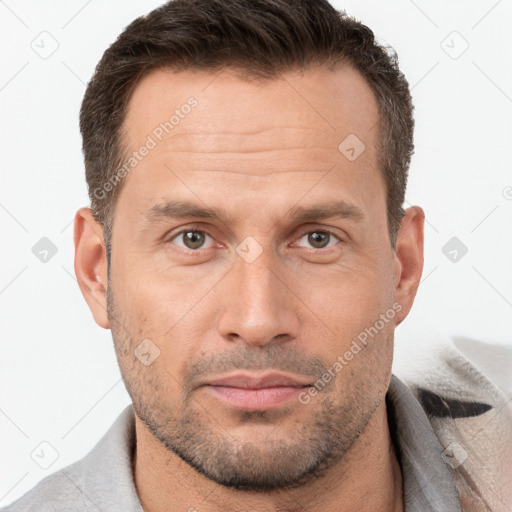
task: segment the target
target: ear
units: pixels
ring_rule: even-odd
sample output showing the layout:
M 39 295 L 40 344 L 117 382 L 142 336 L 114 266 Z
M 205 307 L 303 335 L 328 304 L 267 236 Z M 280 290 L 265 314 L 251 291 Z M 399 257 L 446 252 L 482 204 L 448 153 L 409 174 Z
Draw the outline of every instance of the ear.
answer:
M 75 272 L 80 289 L 90 309 L 97 324 L 106 329 L 110 328 L 107 312 L 106 294 L 107 286 L 107 261 L 103 230 L 102 226 L 96 221 L 91 208 L 80 208 L 75 215 L 74 230 L 75 260 L 74 264 Z
M 425 216 L 423 211 L 419 206 L 414 206 L 406 209 L 406 214 L 402 220 L 401 226 L 397 234 L 395 254 L 395 301 L 402 305 L 402 309 L 395 317 L 396 321 L 396 325 L 400 324 L 407 316 L 413 304 L 414 300 L 420 281 L 423 269 L 424 259 L 423 251 L 424 245 L 424 222 Z

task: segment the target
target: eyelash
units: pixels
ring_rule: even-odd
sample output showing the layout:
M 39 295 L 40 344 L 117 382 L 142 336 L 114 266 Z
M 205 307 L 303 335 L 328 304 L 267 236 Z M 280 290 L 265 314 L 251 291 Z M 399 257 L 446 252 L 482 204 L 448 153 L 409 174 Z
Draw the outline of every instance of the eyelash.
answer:
M 317 233 L 328 234 L 333 237 L 339 242 L 343 241 L 342 240 L 338 234 L 337 234 L 333 231 L 327 228 L 324 228 L 320 229 L 312 229 L 301 232 L 300 236 L 298 238 L 299 240 L 305 235 L 313 233 Z M 320 251 L 327 252 L 333 246 L 318 249 L 314 248 L 306 248 L 313 251 Z
M 339 242 L 343 242 L 339 235 L 327 228 L 323 228 L 321 229 L 312 229 L 301 231 L 297 239 L 299 240 L 305 235 L 313 233 L 318 233 L 327 234 L 335 238 Z M 190 228 L 184 229 L 173 235 L 167 241 L 167 243 L 173 243 L 172 241 L 181 235 L 189 232 L 193 232 L 202 233 L 208 236 L 215 241 L 215 237 L 205 230 L 192 227 Z M 312 251 L 319 251 L 326 252 L 334 246 L 330 246 L 325 248 L 310 248 L 302 247 L 305 249 Z M 204 250 L 206 250 L 209 248 L 203 249 L 202 248 L 196 249 L 190 249 L 181 247 L 179 248 L 190 253 L 198 253 Z

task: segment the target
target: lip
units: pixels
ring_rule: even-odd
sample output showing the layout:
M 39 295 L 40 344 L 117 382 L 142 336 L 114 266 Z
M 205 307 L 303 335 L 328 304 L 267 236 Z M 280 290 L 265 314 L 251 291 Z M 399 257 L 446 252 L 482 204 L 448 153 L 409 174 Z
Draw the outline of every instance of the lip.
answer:
M 212 396 L 218 399 L 227 405 L 238 409 L 259 411 L 276 409 L 285 405 L 293 400 L 297 401 L 298 395 L 307 387 L 312 386 L 311 381 L 285 374 L 272 372 L 258 375 L 243 373 L 238 373 L 227 376 L 211 379 L 203 384 L 206 391 Z
M 276 387 L 299 387 L 312 386 L 311 380 L 292 376 L 288 374 L 275 372 L 258 374 L 243 372 L 238 372 L 222 377 L 210 379 L 204 382 L 202 385 L 235 387 L 245 389 L 258 389 Z

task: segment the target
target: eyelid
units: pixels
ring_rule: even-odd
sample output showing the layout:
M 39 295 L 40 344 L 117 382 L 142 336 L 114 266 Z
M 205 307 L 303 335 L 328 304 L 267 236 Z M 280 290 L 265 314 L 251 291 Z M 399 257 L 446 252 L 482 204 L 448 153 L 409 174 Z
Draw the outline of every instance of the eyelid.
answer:
M 325 226 L 306 226 L 299 229 L 300 236 L 303 236 L 304 234 L 316 232 L 324 233 L 328 233 L 339 238 L 340 238 L 340 235 L 333 229 L 329 227 Z
M 312 233 L 314 232 L 327 233 L 336 238 L 339 242 L 343 242 L 343 236 L 339 234 L 333 229 L 326 226 L 318 225 L 307 225 L 299 228 L 298 234 L 294 234 L 292 244 L 294 244 L 306 234 Z M 182 228 L 178 231 L 171 234 L 168 232 L 162 237 L 163 243 L 173 243 L 176 245 L 173 241 L 178 236 L 190 231 L 201 232 L 208 236 L 219 245 L 222 245 L 210 231 L 201 225 L 192 225 Z M 191 249 L 177 245 L 180 249 L 191 252 L 201 252 L 199 251 L 210 249 L 210 247 L 195 249 Z M 314 251 L 322 251 L 326 252 L 331 247 L 324 248 L 305 248 Z
M 161 240 L 168 241 L 183 233 L 193 231 L 202 232 L 207 234 L 212 237 L 213 237 L 208 228 L 204 225 L 193 222 L 187 225 L 182 225 L 169 230 L 164 233 Z

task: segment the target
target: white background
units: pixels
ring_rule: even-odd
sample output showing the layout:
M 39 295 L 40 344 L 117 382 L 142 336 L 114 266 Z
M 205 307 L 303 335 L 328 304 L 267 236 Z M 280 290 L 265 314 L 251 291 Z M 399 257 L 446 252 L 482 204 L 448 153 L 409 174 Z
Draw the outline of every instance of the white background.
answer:
M 41 478 L 85 455 L 129 402 L 116 362 L 110 334 L 95 324 L 76 283 L 73 270 L 72 220 L 77 207 L 88 204 L 77 117 L 85 86 L 104 50 L 131 20 L 157 6 L 160 1 L 4 1 L 0 2 L 0 29 L 3 58 L 0 82 L 2 185 L 0 189 L 0 217 L 3 246 L 0 280 L 1 337 L 0 394 L 0 504 L 6 505 L 35 485 Z M 352 0 L 334 3 L 370 26 L 379 40 L 395 47 L 411 87 L 416 109 L 416 144 L 407 196 L 408 203 L 421 205 L 426 213 L 426 260 L 423 280 L 411 315 L 397 331 L 397 347 L 420 349 L 419 345 L 459 335 L 499 344 L 512 344 L 512 174 L 511 170 L 512 116 L 512 0 L 451 1 L 399 0 L 392 2 Z M 49 469 L 40 468 L 30 456 L 45 440 L 59 455 Z M 44 264 L 32 252 L 32 248 L 42 237 L 48 237 L 59 251 Z M 468 248 L 467 254 L 453 263 L 441 250 L 455 236 Z M 44 60 L 34 50 L 47 51 L 58 44 L 56 51 Z M 43 444 L 48 463 L 53 451 Z

